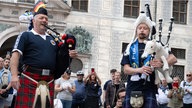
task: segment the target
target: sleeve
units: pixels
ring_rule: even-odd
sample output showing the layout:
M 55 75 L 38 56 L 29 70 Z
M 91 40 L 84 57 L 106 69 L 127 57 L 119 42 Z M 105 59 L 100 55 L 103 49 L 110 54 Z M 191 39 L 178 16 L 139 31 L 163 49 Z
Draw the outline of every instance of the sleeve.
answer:
M 129 57 L 129 55 L 125 55 L 127 56 L 123 55 L 121 62 L 121 65 L 124 66 L 126 64 L 130 64 Z
M 11 82 L 11 72 L 9 72 L 8 77 L 8 82 Z
M 180 87 L 183 88 L 184 88 L 184 82 L 183 80 L 180 84 Z
M 106 81 L 103 87 L 103 90 L 106 91 L 107 87 L 107 85 L 109 81 Z
M 55 85 L 59 85 L 60 83 L 60 78 L 56 80 L 55 81 Z
M 75 81 L 72 81 L 71 79 L 72 84 L 71 84 L 74 88 L 75 84 Z
M 110 94 L 110 91 L 109 93 L 110 89 L 110 84 L 107 84 L 106 95 L 105 96 L 106 106 L 109 105 L 110 105 L 109 99 L 110 97 L 109 98 Z
M 102 94 L 102 88 L 100 87 L 98 92 L 98 96 L 101 96 Z
M 24 32 L 20 34 L 17 38 L 14 45 L 13 52 L 17 50 L 18 51 L 22 54 L 21 55 L 23 54 L 25 44 L 29 42 L 27 42 L 28 33 L 26 32 Z

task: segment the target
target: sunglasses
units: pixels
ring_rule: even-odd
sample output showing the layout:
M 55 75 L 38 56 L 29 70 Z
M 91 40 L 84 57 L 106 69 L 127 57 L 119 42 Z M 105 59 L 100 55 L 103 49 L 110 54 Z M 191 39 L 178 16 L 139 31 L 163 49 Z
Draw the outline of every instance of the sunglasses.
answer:
M 190 77 L 191 75 L 192 74 L 187 74 L 186 76 Z

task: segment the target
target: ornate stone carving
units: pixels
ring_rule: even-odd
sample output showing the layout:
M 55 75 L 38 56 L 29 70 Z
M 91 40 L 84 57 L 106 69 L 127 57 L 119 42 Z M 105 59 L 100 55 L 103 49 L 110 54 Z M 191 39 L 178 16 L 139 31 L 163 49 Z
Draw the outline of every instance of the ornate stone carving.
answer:
M 77 26 L 71 29 L 67 29 L 65 32 L 65 33 L 70 34 L 75 36 L 77 40 L 77 45 L 76 45 L 77 47 L 76 48 L 78 52 L 78 53 L 82 53 L 86 54 L 91 52 L 92 38 L 93 40 L 93 38 L 89 32 L 80 26 L 78 28 Z

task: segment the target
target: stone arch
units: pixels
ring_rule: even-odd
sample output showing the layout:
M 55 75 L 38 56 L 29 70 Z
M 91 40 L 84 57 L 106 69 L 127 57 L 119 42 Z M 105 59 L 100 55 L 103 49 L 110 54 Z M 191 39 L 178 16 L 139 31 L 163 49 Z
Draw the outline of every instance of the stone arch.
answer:
M 19 35 L 20 31 L 20 27 L 14 26 L 16 27 L 13 27 L 9 28 L 4 31 L 0 33 L 0 56 L 3 56 L 7 53 L 5 51 L 11 50 L 10 49 L 13 45 L 15 42 L 16 37 Z M 6 43 L 10 43 L 6 45 L 5 46 Z
M 9 38 L 13 36 L 17 35 L 21 32 L 20 31 L 19 29 L 21 28 L 16 26 L 14 27 L 9 28 L 4 31 L 0 33 L 0 48 L 4 42 Z

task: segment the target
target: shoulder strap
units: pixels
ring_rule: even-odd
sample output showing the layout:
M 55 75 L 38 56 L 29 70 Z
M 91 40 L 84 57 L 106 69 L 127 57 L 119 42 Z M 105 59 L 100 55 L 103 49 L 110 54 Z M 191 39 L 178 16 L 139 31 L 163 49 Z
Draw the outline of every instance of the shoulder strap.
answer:
M 183 87 L 185 87 L 186 83 L 187 82 L 183 81 Z

